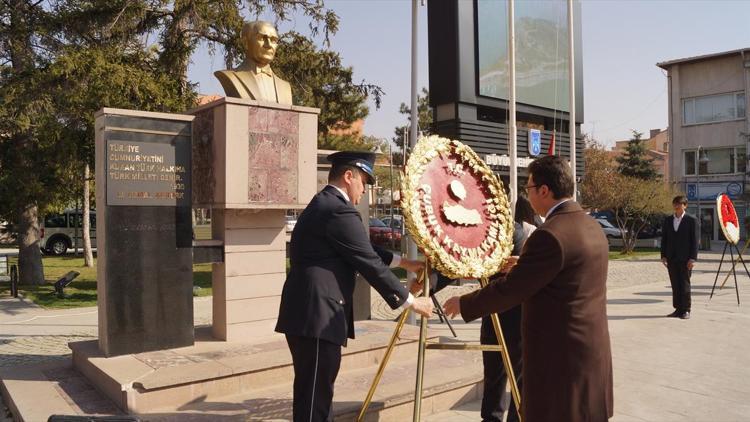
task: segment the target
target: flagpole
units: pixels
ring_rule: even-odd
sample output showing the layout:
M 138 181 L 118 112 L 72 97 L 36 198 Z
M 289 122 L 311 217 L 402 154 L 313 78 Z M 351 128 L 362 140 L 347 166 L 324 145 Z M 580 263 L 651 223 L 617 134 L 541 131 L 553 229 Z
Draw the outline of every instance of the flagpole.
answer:
M 568 24 L 569 46 L 569 127 L 570 149 L 570 161 L 573 177 L 573 200 L 577 200 L 577 179 L 576 156 L 576 140 L 575 107 L 576 103 L 575 98 L 575 79 L 574 40 L 573 11 L 573 0 L 567 0 L 568 12 Z
M 517 199 L 518 186 L 517 165 L 517 139 L 516 116 L 516 87 L 515 64 L 515 39 L 514 16 L 514 0 L 509 0 L 508 5 L 508 26 L 509 30 L 508 37 L 509 67 L 509 85 L 510 89 L 509 98 L 509 120 L 508 124 L 509 130 L 509 152 L 510 170 L 509 174 L 510 182 L 510 198 L 511 212 L 514 217 L 515 207 Z
M 419 121 L 418 118 L 418 93 L 417 95 L 418 74 L 418 0 L 412 0 L 412 23 L 411 46 L 411 121 L 409 135 L 409 145 L 412 151 L 417 142 Z M 407 257 L 412 260 L 418 259 L 418 248 L 412 237 L 407 234 Z M 415 313 L 411 313 L 409 320 L 409 324 L 416 324 Z M 409 273 L 407 278 L 411 280 L 417 275 L 413 273 Z M 404 154 L 404 170 L 406 163 L 406 154 Z

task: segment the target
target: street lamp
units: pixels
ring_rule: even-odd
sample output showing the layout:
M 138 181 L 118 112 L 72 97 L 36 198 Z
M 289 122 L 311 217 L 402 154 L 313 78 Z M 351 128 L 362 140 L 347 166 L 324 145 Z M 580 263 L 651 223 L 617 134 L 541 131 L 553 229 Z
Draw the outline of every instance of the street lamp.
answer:
M 704 247 L 703 236 L 703 230 L 702 225 L 703 221 L 703 217 L 701 213 L 701 203 L 700 190 L 701 172 L 700 174 L 701 163 L 706 165 L 709 163 L 710 159 L 706 153 L 705 148 L 699 145 L 697 150 L 698 160 L 698 166 L 696 174 L 697 176 L 696 186 L 697 206 L 697 214 L 699 237 L 699 241 L 700 249 L 705 250 L 710 250 L 710 237 L 708 243 Z M 701 156 L 701 150 L 703 150 L 703 154 Z

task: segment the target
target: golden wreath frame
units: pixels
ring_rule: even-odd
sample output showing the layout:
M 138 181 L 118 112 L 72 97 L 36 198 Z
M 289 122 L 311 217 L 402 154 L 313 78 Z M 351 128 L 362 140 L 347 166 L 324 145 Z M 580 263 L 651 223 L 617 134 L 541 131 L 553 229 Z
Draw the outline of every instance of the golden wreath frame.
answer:
M 402 198 L 401 203 L 407 229 L 433 266 L 446 276 L 453 278 L 475 278 L 479 279 L 489 277 L 497 273 L 511 253 L 513 245 L 512 235 L 514 228 L 509 202 L 502 183 L 484 161 L 468 146 L 460 142 L 435 135 L 420 138 L 409 158 L 405 168 L 405 174 L 402 180 Z M 450 255 L 431 235 L 428 227 L 421 214 L 419 190 L 421 178 L 431 161 L 442 154 L 455 154 L 468 169 L 484 183 L 491 196 L 488 200 L 487 209 L 500 224 L 500 229 L 493 240 L 496 246 L 488 255 L 471 256 L 470 254 L 462 254 L 460 261 Z

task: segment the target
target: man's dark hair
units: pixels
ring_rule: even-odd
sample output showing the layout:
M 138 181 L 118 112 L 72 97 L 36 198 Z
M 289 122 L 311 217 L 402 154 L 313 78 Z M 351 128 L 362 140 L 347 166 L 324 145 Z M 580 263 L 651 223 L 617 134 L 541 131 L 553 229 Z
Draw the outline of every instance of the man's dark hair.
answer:
M 347 164 L 341 164 L 337 165 L 333 165 L 329 171 L 328 178 L 329 183 L 336 180 L 340 179 L 344 174 L 347 170 L 351 170 L 355 175 L 360 171 L 357 167 Z
M 674 205 L 679 203 L 680 204 L 686 205 L 689 203 L 688 202 L 687 198 L 683 195 L 678 195 L 673 198 L 672 203 Z
M 554 199 L 568 198 L 573 196 L 574 186 L 574 181 L 570 166 L 566 160 L 557 156 L 545 156 L 535 160 L 529 165 L 528 170 L 533 179 L 534 184 L 538 186 L 546 185 L 552 191 Z
M 516 201 L 514 217 L 515 221 L 519 223 L 526 222 L 529 224 L 536 226 L 535 219 L 534 220 L 535 213 L 531 204 L 527 198 L 523 195 L 519 194 Z

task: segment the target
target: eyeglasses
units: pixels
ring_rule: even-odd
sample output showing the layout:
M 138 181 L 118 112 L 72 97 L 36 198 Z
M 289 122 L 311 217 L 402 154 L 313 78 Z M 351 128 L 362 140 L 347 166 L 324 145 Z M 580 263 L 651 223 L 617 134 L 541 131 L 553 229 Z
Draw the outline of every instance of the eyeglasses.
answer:
M 527 186 L 523 186 L 523 190 L 527 193 L 528 193 L 529 189 L 533 188 L 537 188 L 543 185 L 525 185 Z

